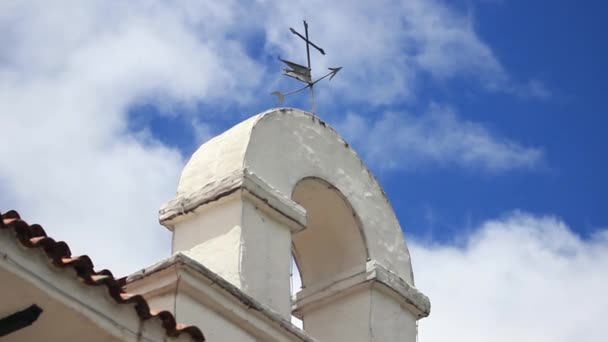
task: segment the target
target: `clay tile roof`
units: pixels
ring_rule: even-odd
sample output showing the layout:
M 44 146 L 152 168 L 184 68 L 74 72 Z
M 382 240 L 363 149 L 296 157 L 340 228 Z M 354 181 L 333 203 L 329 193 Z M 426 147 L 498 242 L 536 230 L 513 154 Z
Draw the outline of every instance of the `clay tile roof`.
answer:
M 172 313 L 168 311 L 151 310 L 146 300 L 141 295 L 126 293 L 123 289 L 126 279 L 116 279 L 109 270 L 95 271 L 92 260 L 87 256 L 72 256 L 68 244 L 62 241 L 56 241 L 52 238 L 47 236 L 43 228 L 39 224 L 30 225 L 21 219 L 19 214 L 12 209 L 4 214 L 0 213 L 0 229 L 11 229 L 15 234 L 16 238 L 22 245 L 33 249 L 42 248 L 48 257 L 56 267 L 62 268 L 69 267 L 75 270 L 79 278 L 86 284 L 90 286 L 107 286 L 108 294 L 119 304 L 131 304 L 140 318 L 144 320 L 153 318 L 159 319 L 166 332 L 166 336 L 176 337 L 182 334 L 189 334 L 194 341 L 205 341 L 204 335 L 198 327 L 185 325 L 177 323 Z

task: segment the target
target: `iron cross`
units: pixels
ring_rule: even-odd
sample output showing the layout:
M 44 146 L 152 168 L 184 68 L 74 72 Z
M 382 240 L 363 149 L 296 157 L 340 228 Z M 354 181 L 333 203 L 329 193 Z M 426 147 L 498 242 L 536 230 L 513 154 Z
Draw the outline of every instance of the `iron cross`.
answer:
M 304 24 L 305 34 L 303 35 L 290 27 L 290 31 L 305 41 L 306 45 L 307 61 L 307 66 L 302 65 L 279 58 L 288 67 L 283 70 L 283 74 L 306 84 L 306 86 L 296 90 L 285 93 L 278 91 L 274 91 L 272 94 L 277 96 L 278 104 L 281 105 L 285 97 L 298 92 L 307 88 L 311 89 L 310 90 L 311 111 L 314 115 L 314 86 L 316 83 L 329 76 L 330 81 L 342 67 L 333 68 L 329 68 L 330 72 L 316 80 L 312 80 L 311 70 L 310 47 L 311 46 L 318 50 L 323 55 L 325 55 L 325 51 L 314 43 L 310 41 L 308 33 L 308 23 L 304 20 Z

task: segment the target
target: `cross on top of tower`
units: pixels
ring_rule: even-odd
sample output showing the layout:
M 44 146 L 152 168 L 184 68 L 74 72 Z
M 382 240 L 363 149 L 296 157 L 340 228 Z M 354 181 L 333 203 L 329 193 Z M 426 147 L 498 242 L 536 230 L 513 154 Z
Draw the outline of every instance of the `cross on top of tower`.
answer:
M 308 31 L 308 23 L 304 20 L 304 24 L 305 34 L 303 35 L 298 32 L 294 29 L 290 27 L 290 31 L 305 41 L 306 45 L 307 62 L 307 66 L 301 65 L 284 59 L 278 58 L 288 67 L 283 70 L 283 74 L 306 84 L 304 87 L 285 93 L 278 91 L 271 92 L 273 93 L 271 94 L 277 96 L 278 104 L 281 105 L 286 96 L 299 92 L 309 87 L 310 91 L 311 113 L 315 113 L 314 102 L 314 85 L 328 76 L 330 81 L 342 67 L 328 68 L 330 72 L 323 76 L 313 81 L 311 71 L 310 47 L 312 46 L 316 49 L 323 55 L 325 55 L 325 51 L 320 47 L 310 41 Z

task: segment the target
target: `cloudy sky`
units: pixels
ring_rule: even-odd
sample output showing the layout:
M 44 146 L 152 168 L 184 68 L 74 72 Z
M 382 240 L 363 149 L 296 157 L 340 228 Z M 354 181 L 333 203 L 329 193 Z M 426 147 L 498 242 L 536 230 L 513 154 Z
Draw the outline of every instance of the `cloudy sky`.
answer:
M 278 1 L 53 1 L 0 1 L 0 211 L 17 208 L 30 223 L 41 222 L 54 237 L 68 241 L 76 254 L 89 254 L 99 267 L 126 274 L 169 255 L 170 234 L 157 223 L 157 208 L 174 195 L 181 168 L 199 144 L 246 118 L 276 104 L 269 92 L 294 89 L 298 84 L 280 75 L 279 57 L 305 63 L 304 45 L 287 28 L 301 29 L 301 19 L 308 19 L 311 37 L 328 55 L 312 54 L 313 76 L 321 76 L 327 67 L 344 66 L 342 73 L 317 88 L 317 112 L 353 144 L 383 184 L 403 227 L 412 255 L 417 286 L 432 299 L 432 315 L 420 322 L 420 341 L 603 341 L 608 334 L 608 295 L 608 166 L 605 128 L 608 124 L 604 84 L 608 78 L 605 8 L 603 2 L 514 2 L 495 0 Z M 308 109 L 306 95 L 287 97 L 285 105 Z

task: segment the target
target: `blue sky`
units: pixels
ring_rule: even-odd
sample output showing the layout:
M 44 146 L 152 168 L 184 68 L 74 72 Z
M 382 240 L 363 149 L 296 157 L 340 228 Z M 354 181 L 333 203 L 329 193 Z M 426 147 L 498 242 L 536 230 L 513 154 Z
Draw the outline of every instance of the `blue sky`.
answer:
M 123 4 L 93 0 L 79 5 L 58 2 L 52 6 L 36 1 L 2 2 L 0 12 L 0 116 L 3 128 L 0 167 L 0 210 L 17 209 L 31 222 L 41 222 L 51 235 L 69 242 L 75 254 L 90 254 L 100 267 L 108 267 L 123 275 L 168 255 L 170 234 L 156 222 L 159 205 L 173 197 L 181 168 L 199 144 L 246 118 L 277 104 L 269 92 L 290 90 L 300 85 L 282 75 L 278 56 L 304 64 L 304 45 L 287 28 L 302 30 L 301 18 L 309 20 L 311 39 L 326 50 L 326 57 L 313 52 L 313 75 L 320 76 L 327 67 L 344 66 L 336 78 L 316 87 L 318 115 L 337 129 L 351 143 L 383 184 L 402 226 L 412 254 L 417 286 L 431 297 L 433 314 L 421 322 L 422 341 L 441 341 L 448 335 L 471 341 L 497 340 L 496 331 L 506 340 L 563 341 L 575 339 L 597 341 L 608 333 L 601 320 L 608 312 L 604 289 L 608 284 L 608 192 L 605 131 L 608 121 L 603 84 L 608 75 L 608 45 L 603 37 L 606 5 L 599 1 L 575 2 L 441 1 L 282 1 L 224 2 L 190 1 L 131 1 Z M 562 316 L 554 298 L 570 298 L 574 292 L 586 293 L 569 308 L 570 316 Z M 304 92 L 287 98 L 284 105 L 308 109 L 308 98 Z
M 398 99 L 382 105 L 359 109 L 360 104 L 343 101 L 337 91 L 318 107 L 319 115 L 339 127 L 340 117 L 350 111 L 357 111 L 370 120 L 380 117 L 386 111 L 425 112 L 431 104 L 447 105 L 459 113 L 461 118 L 487 127 L 491 132 L 518 143 L 540 149 L 543 155 L 533 166 L 505 171 L 489 171 L 478 165 L 463 166 L 428 162 L 403 170 L 387 170 L 371 162 L 370 166 L 383 184 L 407 233 L 417 238 L 444 241 L 454 239 L 463 227 L 473 228 L 485 220 L 513 209 L 522 209 L 534 214 L 555 214 L 566 220 L 582 237 L 587 237 L 598 229 L 608 226 L 608 202 L 601 196 L 608 191 L 608 164 L 605 157 L 604 127 L 608 123 L 601 84 L 606 78 L 607 45 L 591 33 L 598 32 L 602 21 L 600 5 L 583 7 L 565 2 L 558 5 L 488 2 L 473 3 L 467 2 L 453 7 L 475 17 L 473 24 L 477 36 L 491 49 L 509 77 L 520 89 L 484 89 L 474 75 L 438 80 L 423 74 L 414 99 L 405 102 Z M 131 108 L 133 129 L 148 127 L 163 143 L 177 147 L 187 157 L 198 147 L 200 140 L 192 130 L 190 122 L 182 117 L 165 116 L 157 106 L 147 104 Z M 252 91 L 259 99 L 242 106 L 233 106 L 228 102 L 219 107 L 202 105 L 196 110 L 214 112 L 209 134 L 219 133 L 249 115 L 274 105 L 274 98 L 266 94 L 275 89 L 290 90 L 298 84 L 288 79 L 276 87 L 262 83 Z M 246 51 L 271 71 L 279 72 L 280 62 L 262 48 L 266 39 L 259 34 L 244 42 Z M 308 109 L 306 91 L 287 99 L 285 105 Z M 323 23 L 311 21 L 311 38 L 332 54 L 332 45 L 323 44 L 323 37 L 315 36 L 315 28 Z M 284 57 L 305 63 L 304 44 L 299 53 Z M 542 90 L 542 96 L 522 85 L 534 81 Z M 320 84 L 318 92 L 325 92 L 332 84 Z M 401 154 L 389 158 L 407 159 L 409 155 Z M 301 31 L 301 21 L 291 24 Z M 343 74 L 356 72 L 345 68 Z M 319 76 L 324 70 L 315 70 Z M 301 42 L 294 36 L 295 44 Z

